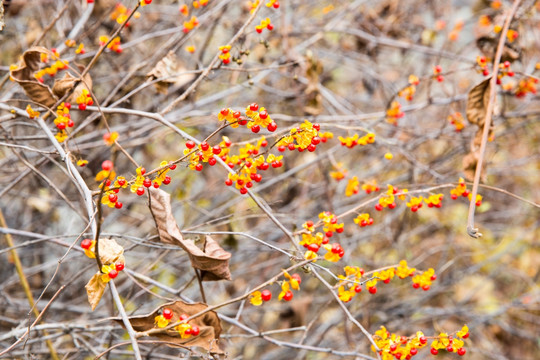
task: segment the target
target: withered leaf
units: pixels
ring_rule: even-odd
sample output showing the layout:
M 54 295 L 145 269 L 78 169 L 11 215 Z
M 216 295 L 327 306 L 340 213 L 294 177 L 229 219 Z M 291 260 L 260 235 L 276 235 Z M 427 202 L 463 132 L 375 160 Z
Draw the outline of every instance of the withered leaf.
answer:
M 77 78 L 73 76 L 69 73 L 65 73 L 63 78 L 55 81 L 52 91 L 58 98 L 62 98 L 65 94 L 72 90 L 75 85 Z M 66 101 L 72 103 L 76 103 L 76 98 L 82 94 L 83 89 L 90 91 L 92 90 L 92 80 L 88 72 L 84 77 L 84 81 L 79 82 L 70 96 Z M 78 67 L 81 71 L 85 68 Z
M 37 81 L 33 74 L 39 69 L 39 67 L 41 60 L 41 54 L 45 54 L 50 55 L 50 52 L 45 48 L 37 46 L 29 49 L 23 53 L 20 66 L 10 71 L 11 78 L 20 85 L 31 100 L 48 107 L 52 107 L 57 101 L 57 99 L 51 91 L 50 87 Z
M 202 250 L 198 247 L 193 240 L 184 239 L 173 216 L 170 201 L 170 195 L 166 192 L 160 189 L 156 189 L 150 188 L 151 204 L 151 208 L 161 241 L 168 244 L 174 244 L 180 246 L 187 252 L 193 267 L 202 271 L 202 279 L 206 281 L 221 280 L 223 279 L 230 280 L 229 261 L 231 254 L 220 247 L 218 243 L 209 236 L 206 236 L 204 249 Z
M 162 340 L 190 347 L 200 347 L 205 349 L 212 354 L 223 354 L 224 352 L 220 348 L 218 343 L 222 329 L 220 320 L 216 312 L 210 311 L 203 315 L 189 321 L 189 324 L 198 326 L 200 330 L 199 335 L 182 339 L 178 331 L 171 329 L 152 335 Z M 190 316 L 205 310 L 209 306 L 202 303 L 189 304 L 182 301 L 178 301 L 164 304 L 156 309 L 148 315 L 134 316 L 128 318 L 135 331 L 142 332 L 158 328 L 155 324 L 155 317 L 161 314 L 163 308 L 167 308 L 173 311 L 172 323 L 179 321 L 180 315 L 185 314 Z M 123 325 L 122 319 L 116 318 L 113 320 Z
M 101 261 L 103 265 L 109 265 L 115 263 L 120 262 L 125 264 L 125 260 L 123 254 L 124 250 L 122 246 L 117 243 L 114 239 L 110 238 L 99 238 L 99 254 Z
M 104 293 L 107 284 L 101 280 L 101 272 L 98 272 L 91 278 L 85 287 L 87 292 L 88 300 L 90 304 L 93 312 L 97 306 Z
M 480 128 L 483 127 L 486 115 L 487 108 L 489 100 L 490 86 L 490 78 L 486 79 L 471 89 L 468 96 L 466 111 L 467 118 L 470 123 L 478 125 Z
M 179 87 L 187 84 L 195 78 L 195 74 L 186 74 L 176 75 L 187 71 L 186 67 L 182 64 L 173 51 L 170 51 L 165 57 L 161 59 L 151 71 L 147 74 L 147 78 L 151 81 L 156 79 L 165 78 L 156 83 L 155 86 L 158 93 L 167 94 L 169 84 L 174 84 Z

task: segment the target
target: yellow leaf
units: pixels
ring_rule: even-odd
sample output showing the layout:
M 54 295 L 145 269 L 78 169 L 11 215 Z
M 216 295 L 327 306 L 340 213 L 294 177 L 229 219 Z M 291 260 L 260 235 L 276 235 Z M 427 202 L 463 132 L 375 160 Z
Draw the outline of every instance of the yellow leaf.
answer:
M 99 272 L 92 277 L 85 287 L 87 292 L 88 300 L 90 304 L 93 312 L 97 306 L 104 292 L 107 284 L 102 281 L 101 276 L 102 274 Z

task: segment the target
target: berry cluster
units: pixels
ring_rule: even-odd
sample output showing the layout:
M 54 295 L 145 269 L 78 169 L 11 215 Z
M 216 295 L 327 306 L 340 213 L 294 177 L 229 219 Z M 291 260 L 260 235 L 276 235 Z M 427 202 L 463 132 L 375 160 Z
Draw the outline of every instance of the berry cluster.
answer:
M 190 317 L 186 314 L 179 315 L 177 320 L 174 313 L 171 309 L 167 308 L 162 308 L 161 313 L 154 318 L 155 325 L 159 328 L 163 328 L 169 325 L 170 322 L 184 321 Z M 199 327 L 196 325 L 192 325 L 184 322 L 175 327 L 175 329 L 180 335 L 183 339 L 199 335 L 200 331 Z
M 199 25 L 199 22 L 196 16 L 192 16 L 190 20 L 183 23 L 183 32 L 187 34 L 189 32 L 197 26 Z
M 261 20 L 260 24 L 255 26 L 255 28 L 256 32 L 260 34 L 265 28 L 271 31 L 274 29 L 274 26 L 269 18 L 264 18 L 266 19 Z
M 76 102 L 78 105 L 79 110 L 83 111 L 86 110 L 87 105 L 88 106 L 92 106 L 93 105 L 93 101 L 89 92 L 87 89 L 83 89 L 80 95 L 76 98 Z
M 229 64 L 231 60 L 231 55 L 230 53 L 231 45 L 226 45 L 224 46 L 220 46 L 219 49 L 221 53 L 219 54 L 219 58 L 220 58 L 223 64 Z
M 359 214 L 353 221 L 361 227 L 364 227 L 372 225 L 374 222 L 373 218 L 370 217 L 369 213 L 361 213 L 363 214 Z
M 358 145 L 360 145 L 364 146 L 368 144 L 371 144 L 375 142 L 375 134 L 371 133 L 367 133 L 366 135 L 360 138 L 358 134 L 354 134 L 352 137 L 348 137 L 344 138 L 340 136 L 338 138 L 342 146 L 345 146 L 349 148 L 353 148 Z
M 415 335 L 407 337 L 388 332 L 384 326 L 380 326 L 382 328 L 374 333 L 373 338 L 378 348 L 380 349 L 379 354 L 383 359 L 399 359 L 409 360 L 413 357 L 418 354 L 418 350 L 427 346 L 428 338 L 419 330 Z M 462 329 L 456 333 L 455 337 L 441 332 L 438 336 L 429 338 L 434 339 L 431 345 L 431 353 L 436 356 L 439 352 L 438 349 L 444 349 L 449 352 L 454 352 L 461 356 L 465 355 L 466 351 L 463 347 L 464 343 L 463 339 L 469 338 L 468 328 L 465 324 Z M 372 347 L 372 351 L 376 352 L 376 348 Z
M 435 67 L 434 65 L 433 72 L 435 77 L 438 82 L 443 82 L 444 80 L 444 76 L 440 73 L 442 73 L 442 68 L 440 65 L 436 65 Z
M 456 133 L 457 132 L 461 132 L 465 125 L 464 119 L 463 115 L 459 112 L 455 112 L 455 113 L 449 115 L 447 119 L 455 128 Z
M 121 41 L 120 37 L 116 36 L 107 46 L 107 50 L 108 49 L 115 52 L 119 54 L 122 53 L 123 50 L 121 46 Z M 99 45 L 101 46 L 105 46 L 109 41 L 109 37 L 104 35 L 99 37 Z
M 452 200 L 456 200 L 459 196 L 465 197 L 469 199 L 469 201 L 472 199 L 472 195 L 467 189 L 464 179 L 460 177 L 459 180 L 458 184 L 455 188 L 450 191 L 451 197 Z M 476 206 L 480 206 L 482 203 L 482 196 L 478 193 L 475 202 Z
M 397 121 L 405 115 L 401 110 L 401 105 L 398 101 L 393 101 L 388 109 L 387 108 L 386 115 L 386 121 L 391 124 L 396 125 L 397 125 Z
M 333 137 L 333 134 L 329 133 L 320 133 L 320 125 L 317 123 L 312 123 L 306 120 L 300 126 L 294 127 L 289 131 L 289 135 L 284 137 L 277 143 L 278 147 L 278 151 L 283 152 L 287 149 L 291 151 L 297 150 L 298 152 L 302 152 L 307 149 L 310 152 L 314 152 L 320 143 L 325 143 L 328 139 Z
M 106 283 L 118 276 L 119 272 L 124 270 L 125 266 L 124 262 L 117 262 L 112 264 L 102 265 L 101 271 L 102 275 L 101 276 L 101 280 Z M 96 258 L 95 249 L 96 241 L 91 239 L 85 239 L 81 241 L 81 248 L 84 249 L 85 255 L 90 258 Z

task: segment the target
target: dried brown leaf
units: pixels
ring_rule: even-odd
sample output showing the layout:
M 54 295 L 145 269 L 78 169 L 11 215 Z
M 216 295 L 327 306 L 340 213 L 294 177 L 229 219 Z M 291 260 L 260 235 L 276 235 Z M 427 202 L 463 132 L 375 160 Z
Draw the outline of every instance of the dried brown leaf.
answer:
M 198 247 L 193 240 L 184 239 L 173 216 L 170 201 L 170 195 L 166 192 L 160 189 L 150 189 L 151 201 L 151 208 L 161 241 L 164 243 L 177 245 L 181 247 L 187 252 L 193 267 L 202 271 L 202 279 L 206 281 L 220 280 L 224 279 L 229 280 L 231 279 L 229 267 L 229 261 L 231 254 L 223 249 L 218 243 L 209 236 L 206 236 L 203 251 Z
M 124 250 L 122 246 L 117 243 L 114 239 L 110 238 L 100 238 L 99 243 L 99 254 L 101 262 L 105 265 L 109 265 L 117 262 L 126 263 L 123 255 Z
M 50 52 L 45 48 L 36 46 L 31 48 L 23 53 L 20 66 L 10 72 L 11 78 L 20 85 L 31 100 L 48 107 L 52 107 L 57 101 L 57 99 L 54 95 L 49 86 L 42 84 L 34 77 L 34 73 L 39 69 L 41 54 L 45 54 L 50 55 Z
M 102 273 L 98 272 L 91 278 L 85 287 L 87 292 L 88 300 L 90 304 L 93 312 L 97 306 L 100 300 L 104 293 L 106 287 L 106 283 L 102 281 L 101 277 Z
M 200 330 L 199 335 L 183 339 L 177 331 L 173 329 L 166 330 L 165 332 L 151 335 L 162 340 L 190 347 L 201 347 L 213 354 L 225 354 L 218 345 L 218 343 L 222 329 L 220 320 L 216 312 L 209 311 L 203 315 L 190 320 L 189 324 L 198 326 Z M 151 313 L 147 315 L 133 316 L 129 318 L 130 323 L 135 331 L 143 332 L 157 328 L 155 324 L 155 317 L 161 314 L 163 308 L 167 308 L 173 311 L 172 323 L 179 321 L 180 315 L 185 314 L 190 316 L 203 311 L 208 308 L 208 305 L 201 303 L 188 304 L 182 301 L 175 301 L 177 302 L 167 303 L 157 308 Z M 117 322 L 123 325 L 122 319 L 113 319 Z
M 478 125 L 480 128 L 483 127 L 486 115 L 487 107 L 489 101 L 490 85 L 490 78 L 486 79 L 471 89 L 468 96 L 466 111 L 467 118 L 470 123 Z
M 73 76 L 69 73 L 66 73 L 62 79 L 55 81 L 52 91 L 59 98 L 63 97 L 67 93 L 72 90 L 76 83 L 78 78 Z M 81 95 L 83 90 L 85 89 L 91 92 L 92 88 L 92 81 L 91 77 L 88 72 L 83 79 L 84 81 L 79 82 L 68 99 L 66 100 L 71 103 L 76 103 L 76 99 Z M 84 66 L 78 66 L 80 71 L 84 70 Z
M 161 78 L 165 78 L 154 85 L 159 93 L 167 94 L 168 88 L 170 84 L 174 84 L 179 87 L 187 84 L 195 78 L 195 74 L 188 74 L 176 75 L 187 71 L 186 67 L 182 64 L 173 51 L 170 51 L 165 57 L 161 59 L 151 71 L 147 75 L 147 77 L 150 81 Z

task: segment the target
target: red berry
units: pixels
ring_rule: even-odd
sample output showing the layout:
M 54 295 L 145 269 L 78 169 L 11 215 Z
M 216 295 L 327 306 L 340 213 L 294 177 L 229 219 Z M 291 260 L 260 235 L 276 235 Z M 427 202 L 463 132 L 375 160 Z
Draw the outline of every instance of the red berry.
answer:
M 288 301 L 292 300 L 293 296 L 293 295 L 292 291 L 288 290 L 285 294 L 284 293 L 283 300 Z
M 390 347 L 390 351 L 393 352 L 397 349 L 397 345 L 394 343 L 395 344 L 391 344 Z
M 262 110 L 259 114 L 259 117 L 264 120 L 265 119 L 268 117 L 268 112 L 266 110 Z
M 83 103 L 78 105 L 79 110 L 83 111 L 86 110 L 87 105 Z
M 296 149 L 296 145 L 295 147 L 294 143 L 289 143 L 288 146 L 287 146 L 290 151 L 294 151 Z
M 316 136 L 312 138 L 311 142 L 312 143 L 310 144 L 317 145 L 321 142 L 321 138 L 317 136 Z
M 298 284 L 301 284 L 302 280 L 299 274 L 295 273 L 291 275 L 291 279 L 292 278 L 296 280 L 297 280 Z
M 221 109 L 220 113 L 222 114 L 220 115 L 227 116 L 229 113 L 229 109 L 225 108 L 223 108 L 224 109 Z
M 469 337 L 469 333 L 467 333 L 461 338 L 465 339 Z
M 459 197 L 455 194 L 451 194 L 451 199 L 453 200 L 455 200 Z
M 147 4 L 147 5 L 152 3 L 152 0 L 145 0 L 145 4 Z
M 109 160 L 105 160 L 104 162 L 103 160 L 101 167 L 102 165 L 102 170 L 106 171 L 110 171 L 113 167 L 113 162 Z
M 320 124 L 316 123 L 314 123 L 313 126 L 314 129 L 318 131 L 320 131 Z
M 117 277 L 118 276 L 118 272 L 116 270 L 112 269 L 111 269 L 108 274 L 109 278 L 113 279 Z
M 117 201 L 115 204 L 115 208 L 120 209 L 122 208 L 123 204 L 122 202 Z
M 449 344 L 446 349 L 446 351 L 451 352 L 453 352 L 453 346 L 450 344 Z
M 254 184 L 250 181 L 248 181 L 245 186 L 248 188 L 251 188 L 253 185 Z
M 261 147 L 265 147 L 268 146 L 268 141 L 264 140 L 262 141 L 261 142 Z
M 410 355 L 415 356 L 418 352 L 419 351 L 415 348 L 411 348 L 413 349 L 410 349 Z
M 233 182 L 231 179 L 227 179 L 225 182 L 226 185 L 228 186 L 232 186 Z
M 115 265 L 115 269 L 118 271 L 120 271 L 124 270 L 125 266 L 125 264 L 123 263 L 116 263 Z
M 307 148 L 309 152 L 314 152 L 316 150 L 316 146 L 312 144 L 310 144 Z
M 260 130 L 260 126 L 258 125 L 254 125 L 251 127 L 251 131 L 254 133 L 258 133 Z
M 377 292 L 377 288 L 375 287 L 371 287 L 368 289 L 369 293 L 374 294 Z
M 275 122 L 271 122 L 267 127 L 268 131 L 273 132 L 277 129 L 277 124 Z
M 257 103 L 253 103 L 249 105 L 250 110 L 253 111 L 257 111 L 259 107 Z
M 256 27 L 256 32 L 260 34 L 261 32 L 262 34 L 263 29 L 259 27 Z
M 184 320 L 188 319 L 189 316 L 186 314 L 181 314 L 179 318 L 180 321 L 184 321 Z
M 383 206 L 380 204 L 376 204 L 375 206 L 375 210 L 380 211 L 384 210 L 383 209 Z
M 274 27 L 273 24 L 268 24 L 267 27 L 268 30 L 271 31 L 275 28 Z
M 145 191 L 144 187 L 139 187 L 136 192 L 137 194 L 137 195 L 141 196 L 143 195 Z
M 191 329 L 191 335 L 195 336 L 199 335 L 200 331 L 199 327 L 195 325 L 193 325 Z
M 432 275 L 430 279 L 432 280 L 430 281 L 435 281 L 437 278 L 438 277 L 434 274 L 435 275 Z
M 66 128 L 66 124 L 62 122 L 61 122 L 56 125 L 59 130 L 62 130 Z
M 92 245 L 92 240 L 90 239 L 83 239 L 81 243 L 81 247 L 84 249 L 90 249 L 90 248 Z
M 187 141 L 185 145 L 188 149 L 192 149 L 196 146 L 195 142 L 194 142 L 190 140 L 188 141 Z
M 413 212 L 417 212 L 419 207 L 416 205 L 415 205 L 411 207 L 411 211 Z
M 192 328 L 187 328 L 184 332 L 184 334 L 189 335 L 193 334 L 192 333 Z
M 444 80 L 444 76 L 440 75 L 438 76 L 437 77 L 437 81 L 439 82 L 443 82 Z
M 442 67 L 440 65 L 436 65 L 434 68 L 435 75 L 436 74 L 438 74 L 442 72 Z
M 239 111 L 235 111 L 233 114 L 233 117 L 237 119 L 241 116 L 241 113 Z M 228 146 L 230 146 L 229 144 Z
M 172 310 L 168 308 L 164 308 L 162 314 L 165 319 L 170 320 L 173 316 L 173 312 Z
M 115 203 L 118 199 L 118 196 L 115 194 L 109 194 L 108 198 L 111 203 Z
M 417 289 L 421 286 L 417 283 L 413 283 L 412 286 L 414 289 Z
M 69 127 L 73 127 L 74 125 L 74 124 L 73 120 L 69 119 L 67 123 L 68 128 Z
M 243 187 L 239 189 L 240 193 L 243 195 L 247 193 L 247 189 L 244 187 Z
M 362 287 L 360 285 L 356 285 L 354 289 L 354 290 L 356 293 L 360 293 L 362 291 Z
M 390 209 L 394 209 L 396 207 L 396 203 L 392 203 L 388 205 L 389 210 Z
M 158 182 L 154 181 L 153 183 L 153 187 L 157 189 L 158 187 L 159 189 L 160 185 Z
M 220 146 L 218 145 L 217 145 L 213 147 L 212 150 L 213 154 L 217 155 L 221 153 L 222 150 Z
M 482 73 L 484 76 L 488 76 L 489 74 L 489 70 L 488 69 L 484 69 L 482 72 Z
M 315 253 L 319 251 L 320 247 L 320 246 L 314 243 L 315 244 L 309 244 L 308 249 L 309 250 L 315 252 Z
M 209 149 L 209 144 L 206 142 L 202 142 L 200 145 L 201 150 L 206 151 Z
M 217 162 L 216 158 L 213 157 L 208 160 L 208 164 L 211 166 L 214 166 Z
M 268 290 L 266 289 L 261 292 L 261 297 L 263 301 L 269 301 L 271 299 L 272 295 L 272 293 Z
M 458 355 L 461 356 L 465 355 L 466 353 L 466 349 L 464 348 L 459 348 L 457 351 Z
M 438 350 L 434 348 L 431 348 L 431 354 L 436 355 L 438 354 Z
M 200 163 L 199 163 L 195 166 L 195 170 L 198 171 L 202 171 L 203 167 L 204 166 Z
M 152 181 L 148 178 L 145 178 L 143 182 L 143 186 L 147 188 L 148 188 L 152 185 Z
M 383 282 L 386 284 L 390 283 L 391 279 L 389 278 L 385 279 Z
M 163 181 L 163 184 L 167 185 L 170 184 L 171 180 L 171 177 L 167 175 L 166 175 Z
M 254 178 L 253 180 L 257 182 L 260 182 L 262 180 L 262 176 L 259 174 L 254 174 Z
M 425 291 L 427 291 L 431 288 L 430 287 L 429 285 L 425 285 L 421 288 Z
M 510 77 L 512 77 L 516 74 L 512 71 L 508 71 L 507 75 Z
M 280 6 L 279 2 L 277 1 L 276 0 L 273 4 L 273 7 L 276 9 L 278 9 Z

